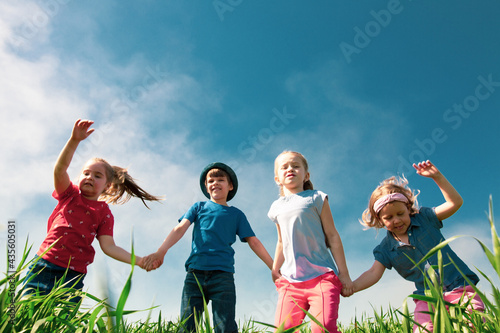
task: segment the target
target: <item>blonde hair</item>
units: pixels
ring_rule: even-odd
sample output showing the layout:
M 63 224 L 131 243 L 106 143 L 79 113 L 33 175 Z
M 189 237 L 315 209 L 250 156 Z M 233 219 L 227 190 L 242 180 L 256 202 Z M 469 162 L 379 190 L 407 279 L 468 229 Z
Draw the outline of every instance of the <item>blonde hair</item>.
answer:
M 374 203 L 380 198 L 388 194 L 397 193 L 403 194 L 408 200 L 407 206 L 411 216 L 418 213 L 418 205 L 417 198 L 419 191 L 415 192 L 407 186 L 408 182 L 404 176 L 398 177 L 393 176 L 383 181 L 373 192 L 370 197 L 368 207 L 363 213 L 360 222 L 363 225 L 367 228 L 385 228 L 384 224 L 380 221 L 378 215 L 374 210 Z
M 289 154 L 293 154 L 299 157 L 304 167 L 306 173 L 308 173 L 308 163 L 306 159 L 302 154 L 298 152 L 285 150 L 277 156 L 275 160 L 274 165 L 275 176 L 279 175 L 278 174 L 277 172 L 279 167 L 278 164 L 278 160 L 282 155 Z M 306 181 L 305 180 L 303 187 L 304 190 L 314 190 L 313 185 L 310 179 Z M 280 190 L 280 196 L 285 196 L 282 184 L 279 184 Z
M 128 173 L 127 169 L 117 166 L 112 166 L 105 160 L 101 158 L 93 158 L 92 161 L 101 163 L 105 166 L 107 183 L 111 183 L 108 189 L 103 192 L 99 197 L 99 199 L 111 204 L 123 204 L 129 201 L 131 197 L 136 197 L 140 199 L 147 208 L 149 208 L 145 201 L 160 201 L 164 199 L 158 196 L 154 196 L 142 189 Z

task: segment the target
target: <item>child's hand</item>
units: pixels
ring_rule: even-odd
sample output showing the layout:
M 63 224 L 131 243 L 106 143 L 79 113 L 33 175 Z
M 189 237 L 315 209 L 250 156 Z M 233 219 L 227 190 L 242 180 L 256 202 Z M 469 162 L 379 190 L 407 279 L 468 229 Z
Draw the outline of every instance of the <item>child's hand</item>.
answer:
M 341 280 L 342 285 L 342 289 L 341 294 L 343 297 L 347 297 L 351 296 L 354 292 L 354 285 L 349 275 L 341 274 L 338 275 L 340 282 Z
M 277 271 L 273 270 L 272 271 L 272 278 L 273 282 L 274 282 L 281 277 L 281 273 L 278 269 Z
M 418 174 L 425 177 L 434 178 L 442 174 L 440 172 L 429 160 L 425 161 L 416 164 L 414 162 L 413 166 Z
M 162 265 L 163 261 L 163 256 L 162 256 L 155 252 L 155 253 L 149 255 L 143 258 L 144 260 L 144 269 L 149 272 L 149 271 L 154 270 L 158 268 Z
M 84 140 L 94 132 L 94 129 L 89 129 L 94 123 L 93 121 L 89 120 L 83 120 L 79 119 L 75 122 L 72 133 L 71 138 L 75 140 L 80 141 Z
M 139 266 L 140 268 L 144 269 L 144 257 L 135 256 L 136 260 L 135 265 Z

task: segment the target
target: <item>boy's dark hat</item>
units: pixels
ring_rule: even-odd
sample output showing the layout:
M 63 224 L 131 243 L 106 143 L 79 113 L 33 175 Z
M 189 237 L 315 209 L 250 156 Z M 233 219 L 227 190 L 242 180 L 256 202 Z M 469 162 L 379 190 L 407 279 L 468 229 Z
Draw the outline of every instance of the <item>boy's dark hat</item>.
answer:
M 211 198 L 207 190 L 205 185 L 206 177 L 208 173 L 211 169 L 215 169 L 215 168 L 223 170 L 228 173 L 232 184 L 234 188 L 229 192 L 226 200 L 229 201 L 234 197 L 237 191 L 238 185 L 238 181 L 235 172 L 227 165 L 223 163 L 219 162 L 215 162 L 206 166 L 202 172 L 200 176 L 200 186 L 203 193 L 207 198 Z

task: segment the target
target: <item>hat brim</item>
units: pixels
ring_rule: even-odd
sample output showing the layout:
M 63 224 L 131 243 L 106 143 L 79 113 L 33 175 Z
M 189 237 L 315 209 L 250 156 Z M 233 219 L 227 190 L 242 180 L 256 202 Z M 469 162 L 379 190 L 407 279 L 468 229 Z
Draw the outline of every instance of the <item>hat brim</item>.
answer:
M 233 188 L 232 190 L 228 192 L 227 201 L 230 201 L 235 195 L 237 191 L 238 186 L 238 182 L 237 177 L 234 171 L 227 165 L 223 163 L 219 162 L 215 162 L 206 166 L 203 170 L 200 176 L 200 186 L 203 193 L 206 197 L 210 199 L 210 195 L 207 190 L 205 185 L 206 177 L 209 171 L 213 169 L 220 169 L 225 171 L 229 175 Z

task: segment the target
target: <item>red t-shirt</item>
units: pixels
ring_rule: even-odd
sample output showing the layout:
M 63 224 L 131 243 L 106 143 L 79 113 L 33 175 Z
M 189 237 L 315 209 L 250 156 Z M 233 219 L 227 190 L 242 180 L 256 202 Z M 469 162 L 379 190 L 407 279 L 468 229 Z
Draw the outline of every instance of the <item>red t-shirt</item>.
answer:
M 53 197 L 58 200 L 58 204 L 49 218 L 48 225 L 47 235 L 45 239 L 37 253 L 39 256 L 51 245 L 58 239 L 59 240 L 42 258 L 52 263 L 62 267 L 68 267 L 72 270 L 82 273 L 86 273 L 88 265 L 93 262 L 95 251 L 91 244 L 96 236 L 107 235 L 113 236 L 113 231 L 114 219 L 107 202 L 86 199 L 80 194 L 79 189 L 76 185 L 72 184 L 59 196 L 54 190 Z

